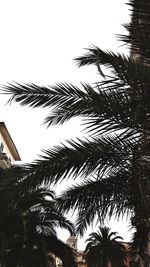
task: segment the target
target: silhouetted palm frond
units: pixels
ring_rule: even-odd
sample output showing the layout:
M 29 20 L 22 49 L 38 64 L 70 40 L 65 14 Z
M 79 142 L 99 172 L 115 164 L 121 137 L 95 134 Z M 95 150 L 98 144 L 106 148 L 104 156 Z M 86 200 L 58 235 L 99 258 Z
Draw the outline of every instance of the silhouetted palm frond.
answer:
M 19 190 L 19 188 L 22 189 L 21 185 L 24 180 L 23 179 L 16 182 L 10 187 L 11 182 L 5 184 L 3 188 L 4 192 L 0 192 L 0 207 L 1 211 L 0 224 L 0 250 L 3 257 L 2 259 L 0 255 L 0 261 L 9 259 L 11 261 L 15 261 L 17 266 L 18 262 L 22 262 L 22 266 L 30 266 L 30 263 L 35 261 L 38 266 L 43 267 L 47 267 L 48 261 L 52 260 L 48 255 L 51 251 L 48 249 L 53 246 L 53 252 L 56 251 L 62 258 L 64 264 L 66 267 L 67 258 L 76 266 L 73 255 L 73 252 L 63 246 L 61 241 L 57 237 L 56 232 L 56 228 L 59 227 L 66 229 L 72 234 L 74 231 L 74 227 L 72 223 L 64 217 L 58 208 L 57 202 L 53 191 L 41 187 L 38 189 L 29 188 L 25 190 Z M 11 174 L 11 170 L 2 170 L 3 176 L 1 175 L 2 178 L 6 178 L 9 173 Z M 9 202 L 3 200 L 7 192 Z M 16 197 L 14 192 L 11 193 L 10 188 L 16 192 L 18 190 L 18 194 Z M 63 250 L 64 249 L 65 256 L 62 257 L 63 251 L 59 252 L 59 248 Z M 15 190 L 15 186 L 17 186 L 17 190 Z M 48 239 L 49 240 L 49 248 L 48 246 Z M 12 197 L 9 197 L 10 193 Z M 56 247 L 58 242 L 58 248 Z
M 35 186 L 43 181 L 48 182 L 57 182 L 62 179 L 73 175 L 74 178 L 80 175 L 85 177 L 92 173 L 96 173 L 101 170 L 112 169 L 116 167 L 121 166 L 128 160 L 132 158 L 133 151 L 135 146 L 139 145 L 139 140 L 135 138 L 130 138 L 130 134 L 126 132 L 119 135 L 115 134 L 108 136 L 103 136 L 100 138 L 93 138 L 89 140 L 68 141 L 68 145 L 64 145 L 56 146 L 49 150 L 45 152 L 43 156 L 38 160 L 32 163 L 27 165 L 26 171 L 28 174 L 27 178 L 24 181 L 24 185 L 30 185 Z M 125 136 L 127 137 L 125 141 Z
M 109 217 L 109 219 L 113 216 L 120 217 L 120 215 L 128 214 L 129 210 L 131 211 L 134 205 L 137 200 L 137 196 L 134 192 L 135 188 L 132 189 L 132 193 L 128 191 L 131 181 L 130 182 L 131 172 L 131 165 L 126 163 L 126 169 L 124 172 L 120 169 L 113 172 L 108 170 L 105 174 L 101 175 L 96 179 L 88 180 L 79 184 L 73 186 L 65 191 L 58 199 L 60 210 L 67 212 L 71 209 L 72 210 L 78 210 L 77 220 L 76 222 L 77 228 L 77 232 L 82 235 L 90 224 L 92 224 L 93 220 L 97 217 L 98 221 L 102 222 Z
M 9 85 L 5 87 L 5 92 L 12 95 L 12 99 L 24 105 L 29 105 L 33 107 L 40 106 L 53 107 L 52 113 L 46 117 L 45 121 L 48 125 L 62 123 L 71 118 L 77 116 L 85 117 L 88 121 L 88 125 L 84 125 L 89 129 L 95 129 L 99 134 L 105 132 L 128 128 L 139 130 L 149 130 L 150 126 L 150 107 L 148 99 L 150 95 L 149 91 L 150 79 L 150 72 L 148 66 L 129 58 L 128 59 L 117 56 L 116 60 L 114 54 L 107 64 L 111 65 L 115 64 L 115 72 L 117 76 L 111 79 L 97 83 L 95 88 L 87 84 L 83 84 L 83 88 L 80 89 L 70 84 L 60 84 L 47 88 L 39 87 L 33 84 L 23 85 Z M 99 48 L 95 48 L 95 53 L 99 52 Z

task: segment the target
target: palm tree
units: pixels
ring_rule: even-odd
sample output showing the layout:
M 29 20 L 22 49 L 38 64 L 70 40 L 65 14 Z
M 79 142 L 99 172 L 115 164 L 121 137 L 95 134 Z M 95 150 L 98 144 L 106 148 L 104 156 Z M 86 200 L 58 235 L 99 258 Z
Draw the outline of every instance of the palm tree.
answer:
M 50 262 L 54 261 L 52 255 L 58 256 L 62 261 L 64 267 L 67 267 L 68 265 L 76 267 L 74 254 L 70 247 L 58 239 L 55 228 L 59 227 L 67 229 L 71 234 L 74 230 L 73 225 L 64 217 L 57 207 L 57 201 L 56 203 L 54 192 L 46 188 L 34 189 L 22 189 L 22 180 L 20 181 L 16 176 L 18 168 L 20 172 L 17 173 L 21 174 L 21 167 L 17 167 L 13 166 L 12 169 L 0 170 L 0 179 L 1 177 L 0 186 L 0 195 L 1 199 L 0 206 L 1 213 L 0 224 L 0 260 L 1 266 L 10 267 L 10 266 L 15 267 L 19 266 L 21 267 L 25 267 L 29 266 L 34 267 L 38 265 L 40 267 L 47 267 Z M 24 173 L 22 178 L 23 180 Z
M 117 235 L 117 232 L 110 232 L 110 228 L 106 227 L 99 227 L 99 230 L 90 234 L 88 239 L 86 240 L 87 244 L 85 251 L 85 257 L 88 267 L 106 267 L 110 265 L 115 267 L 116 266 L 125 266 L 126 261 L 127 253 L 125 246 L 120 242 L 119 243 L 118 239 L 123 239 L 121 237 Z
M 120 36 L 121 39 L 130 46 L 131 52 L 131 56 L 126 56 L 107 51 L 106 52 L 97 47 L 92 47 L 88 49 L 86 54 L 76 59 L 79 66 L 94 64 L 98 69 L 102 79 L 93 86 L 85 83 L 79 88 L 71 84 L 58 84 L 54 86 L 46 87 L 39 86 L 32 84 L 17 84 L 5 86 L 5 92 L 11 95 L 11 100 L 33 107 L 53 107 L 52 113 L 46 117 L 45 122 L 49 125 L 61 124 L 73 117 L 80 116 L 84 119 L 85 129 L 89 131 L 89 139 L 75 141 L 71 140 L 66 144 L 53 147 L 46 151 L 40 159 L 26 166 L 27 175 L 25 183 L 29 181 L 33 187 L 44 182 L 57 182 L 71 175 L 74 179 L 79 176 L 83 179 L 79 184 L 73 186 L 64 193 L 59 200 L 61 204 L 61 208 L 67 212 L 70 208 L 78 209 L 77 230 L 82 234 L 93 220 L 97 214 L 102 222 L 108 216 L 110 217 L 115 214 L 118 218 L 122 215 L 129 213 L 138 223 L 136 227 L 148 228 L 148 232 L 150 233 L 149 219 L 150 215 L 149 196 L 150 198 L 148 183 L 150 179 L 149 149 L 150 145 L 149 139 L 150 127 L 150 103 L 149 99 L 150 95 L 149 89 L 150 85 L 150 70 L 149 66 L 150 56 L 150 8 L 149 1 L 143 0 L 130 0 L 129 3 L 133 11 L 131 16 L 132 20 L 129 24 L 125 26 L 129 34 L 126 36 Z M 148 233 L 146 246 L 147 255 L 150 256 L 150 238 Z M 105 75 L 105 68 L 102 72 L 101 65 L 109 69 L 110 75 Z

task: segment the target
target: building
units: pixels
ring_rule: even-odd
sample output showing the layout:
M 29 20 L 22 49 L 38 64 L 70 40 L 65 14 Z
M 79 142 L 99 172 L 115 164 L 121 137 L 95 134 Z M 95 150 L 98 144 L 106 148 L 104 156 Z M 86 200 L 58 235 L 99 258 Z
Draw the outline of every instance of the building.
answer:
M 66 242 L 69 246 L 77 251 L 77 241 L 78 241 L 76 236 L 75 235 L 71 235 L 67 240 Z
M 69 246 L 75 250 L 76 258 L 77 263 L 78 267 L 87 267 L 87 265 L 85 261 L 84 254 L 84 252 L 82 251 L 78 251 L 77 246 L 78 239 L 77 238 L 75 235 L 71 235 L 67 240 L 67 242 L 66 242 Z
M 78 240 L 76 236 L 75 235 L 71 235 L 67 240 L 66 242 L 70 247 L 74 249 L 76 257 L 76 259 L 78 267 L 87 267 L 87 265 L 84 258 L 84 252 L 82 251 L 78 251 L 77 248 L 77 242 Z M 56 258 L 56 267 L 62 267 L 62 261 L 58 258 Z
M 0 122 L 0 167 L 5 168 L 10 167 L 13 163 L 14 165 L 15 161 L 20 161 L 21 159 L 16 147 L 12 139 L 6 126 L 4 122 Z
M 66 242 L 69 246 L 75 250 L 76 259 L 78 267 L 87 267 L 87 265 L 84 258 L 84 252 L 82 251 L 78 251 L 77 248 L 77 242 L 78 240 L 76 236 L 75 235 L 71 235 L 67 240 Z M 56 267 L 62 267 L 62 261 L 58 258 L 56 256 Z
M 86 260 L 85 262 L 84 252 L 82 251 L 77 251 L 76 254 L 76 259 L 78 267 L 87 267 Z

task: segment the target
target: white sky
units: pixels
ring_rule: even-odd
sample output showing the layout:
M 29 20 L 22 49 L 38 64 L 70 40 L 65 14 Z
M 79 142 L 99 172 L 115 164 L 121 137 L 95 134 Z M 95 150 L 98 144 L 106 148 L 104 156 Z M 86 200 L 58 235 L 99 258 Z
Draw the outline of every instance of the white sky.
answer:
M 115 34 L 123 33 L 124 31 L 122 24 L 128 21 L 128 8 L 124 0 L 104 0 L 22 0 L 0 0 L 0 85 L 15 81 L 20 83 L 25 82 L 32 82 L 41 85 L 52 85 L 58 82 L 71 82 L 78 85 L 80 81 L 85 82 L 95 82 L 98 78 L 97 70 L 93 67 L 86 67 L 78 69 L 73 61 L 74 58 L 83 54 L 84 52 L 83 48 L 86 48 L 93 44 L 98 46 L 103 49 L 116 51 L 125 52 L 125 47 L 120 47 L 121 43 L 116 40 Z M 47 129 L 42 124 L 45 112 L 41 109 L 33 109 L 25 107 L 20 107 L 18 104 L 6 105 L 7 97 L 2 95 L 0 97 L 0 121 L 4 121 L 17 147 L 23 162 L 29 162 L 36 158 L 42 148 L 47 149 L 58 142 L 71 137 L 79 136 L 79 120 L 75 119 L 62 127 L 57 126 Z M 112 229 L 118 231 L 126 241 L 130 240 L 124 222 L 120 224 L 111 223 Z M 83 241 L 79 241 L 79 249 L 84 248 Z M 61 237 L 66 241 L 66 234 Z

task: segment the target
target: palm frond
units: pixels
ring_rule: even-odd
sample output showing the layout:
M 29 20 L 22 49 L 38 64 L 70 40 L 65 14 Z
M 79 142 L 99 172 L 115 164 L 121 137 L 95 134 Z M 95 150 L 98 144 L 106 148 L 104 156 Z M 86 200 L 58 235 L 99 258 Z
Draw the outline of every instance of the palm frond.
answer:
M 7 169 L 0 168 L 0 191 L 4 191 L 5 188 L 7 188 L 7 189 L 12 187 L 13 186 L 18 184 L 23 178 L 26 174 L 26 172 L 23 166 L 19 165 L 14 165 L 9 168 L 5 168 Z
M 83 84 L 83 88 L 85 92 L 83 97 L 76 99 L 70 98 L 70 103 L 63 103 L 63 106 L 59 105 L 58 109 L 55 107 L 45 121 L 48 125 L 62 123 L 71 118 L 77 116 L 88 118 L 88 117 L 92 119 L 95 118 L 99 118 L 100 123 L 98 128 L 105 126 L 105 120 L 109 120 L 112 121 L 112 128 L 114 125 L 114 130 L 120 126 L 121 128 L 132 127 L 133 123 L 130 120 L 131 115 L 130 113 L 132 109 L 128 107 L 130 103 L 131 107 L 130 99 L 125 96 L 124 88 L 117 93 L 117 92 L 111 90 L 111 84 L 110 86 L 110 90 L 100 90 L 100 85 L 95 91 L 89 84 Z M 117 114 L 119 109 L 119 115 Z M 109 128 L 109 122 L 108 125 Z
M 110 68 L 110 70 L 120 78 L 120 81 L 122 81 L 126 82 L 125 75 L 124 77 L 125 70 L 128 66 L 129 58 L 124 56 L 125 55 L 116 54 L 112 52 L 108 51 L 104 51 L 99 48 L 95 46 L 86 49 L 87 51 L 88 52 L 84 55 L 75 59 L 75 61 L 79 67 L 86 66 L 84 65 L 89 65 L 93 64 L 97 66 L 102 65 L 107 66 L 105 67 Z M 105 77 L 103 73 L 101 74 Z
M 91 129 L 96 126 L 98 129 L 102 129 L 102 131 L 113 130 L 123 129 L 127 127 L 141 129 L 150 129 L 150 107 L 148 99 L 149 98 L 150 72 L 148 66 L 130 59 L 123 58 L 119 55 L 116 60 L 114 58 L 114 63 L 118 77 L 113 78 L 96 84 L 96 87 L 94 88 L 87 84 L 82 84 L 82 90 L 70 84 L 59 84 L 48 88 L 46 87 L 39 87 L 33 84 L 23 85 L 9 85 L 4 88 L 5 92 L 12 95 L 11 99 L 19 102 L 24 105 L 29 105 L 33 107 L 39 106 L 46 107 L 53 107 L 51 113 L 45 120 L 48 126 L 63 123 L 69 119 L 76 116 L 81 116 L 89 119 L 89 126 Z M 106 125 L 106 119 L 108 123 Z
M 44 108 L 52 106 L 61 106 L 65 104 L 65 103 L 69 105 L 71 101 L 72 102 L 84 97 L 85 93 L 76 86 L 75 86 L 71 84 L 64 83 L 60 84 L 59 83 L 54 86 L 47 86 L 49 87 L 42 86 L 38 86 L 32 83 L 24 84 L 14 83 L 16 84 L 11 84 L 5 85 L 3 89 L 3 93 L 11 96 L 9 100 L 10 104 L 13 101 L 18 102 L 22 105 L 27 105 L 31 107 L 42 107 Z
M 78 210 L 76 225 L 77 232 L 82 236 L 88 226 L 92 224 L 97 217 L 99 222 L 104 222 L 105 219 L 109 217 L 110 218 L 115 215 L 117 217 L 125 215 L 128 210 L 131 209 L 131 197 L 127 189 L 130 184 L 130 179 L 131 175 L 129 166 L 126 166 L 126 171 L 123 172 L 123 170 L 116 172 L 112 173 L 112 170 L 110 173 L 97 179 L 89 180 L 73 186 L 65 191 L 58 199 L 59 205 L 60 205 L 60 209 L 66 212 L 71 209 L 74 210 Z
M 78 176 L 85 177 L 92 173 L 96 173 L 101 169 L 105 170 L 108 168 L 112 169 L 116 167 L 124 165 L 132 156 L 133 151 L 134 147 L 138 141 L 130 139 L 125 141 L 115 135 L 109 136 L 103 136 L 100 138 L 93 138 L 92 140 L 88 140 L 68 141 L 68 145 L 63 144 L 59 146 L 55 146 L 49 150 L 38 160 L 26 166 L 26 171 L 28 174 L 24 181 L 23 186 L 32 185 L 33 187 L 44 182 L 57 182 L 67 177 L 72 176 L 74 179 Z M 122 149 L 124 146 L 124 152 Z

